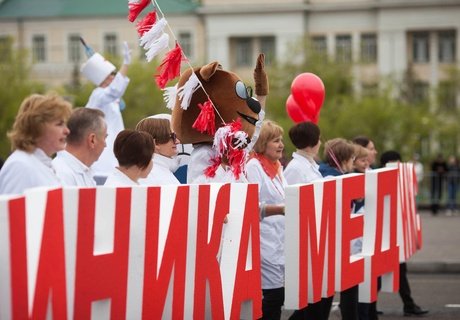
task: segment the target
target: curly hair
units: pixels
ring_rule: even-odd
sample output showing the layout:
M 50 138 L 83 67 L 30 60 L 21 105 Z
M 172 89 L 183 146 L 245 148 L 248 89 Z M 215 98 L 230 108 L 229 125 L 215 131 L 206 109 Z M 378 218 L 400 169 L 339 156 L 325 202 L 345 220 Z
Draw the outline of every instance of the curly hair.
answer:
M 17 113 L 12 129 L 7 134 L 11 142 L 12 150 L 18 149 L 28 152 L 32 152 L 36 147 L 37 139 L 43 135 L 46 124 L 57 120 L 62 120 L 67 121 L 72 111 L 72 105 L 61 97 L 54 94 L 45 95 L 37 94 L 32 94 L 24 99 Z

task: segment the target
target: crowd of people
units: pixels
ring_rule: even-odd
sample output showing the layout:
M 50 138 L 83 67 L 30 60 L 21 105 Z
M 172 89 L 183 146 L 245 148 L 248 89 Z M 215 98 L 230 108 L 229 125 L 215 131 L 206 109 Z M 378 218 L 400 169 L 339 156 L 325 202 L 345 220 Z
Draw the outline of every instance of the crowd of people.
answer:
M 57 95 L 32 95 L 26 98 L 19 109 L 12 130 L 8 133 L 14 152 L 9 156 L 0 172 L 0 194 L 20 194 L 29 188 L 41 186 L 71 186 L 92 187 L 102 184 L 113 186 L 180 184 L 174 173 L 178 166 L 177 156 L 179 140 L 172 129 L 168 117 L 154 116 L 140 120 L 135 129 L 124 129 L 120 111 L 120 100 L 129 82 L 126 74 L 130 59 L 130 51 L 126 46 L 123 66 L 118 73 L 112 65 L 106 65 L 100 71 L 104 77 L 93 78 L 97 87 L 91 96 L 87 106 L 83 108 L 72 108 L 71 104 Z M 377 151 L 372 140 L 361 135 L 351 140 L 336 138 L 325 141 L 323 156 L 319 156 L 321 141 L 320 127 L 311 122 L 301 122 L 291 127 L 288 132 L 290 141 L 296 148 L 291 160 L 284 169 L 280 162 L 284 152 L 283 128 L 274 121 L 266 120 L 261 123 L 259 135 L 247 162 L 244 175 L 237 181 L 229 180 L 225 182 L 246 182 L 259 184 L 259 200 L 263 319 L 280 319 L 284 300 L 284 289 L 285 187 L 292 184 L 307 183 L 328 177 L 369 170 L 377 166 L 376 159 Z M 377 303 L 358 303 L 358 285 L 340 293 L 340 309 L 343 319 L 378 319 Z M 332 304 L 333 296 L 293 312 L 290 319 L 328 319 Z M 416 305 L 411 295 L 405 264 L 401 264 L 400 293 L 403 303 L 403 310 L 405 315 L 421 315 L 429 312 Z M 189 166 L 188 183 L 210 182 L 203 177 L 203 161 L 209 151 L 210 145 L 195 146 L 202 151 Z M 382 153 L 381 164 L 402 160 L 396 151 Z M 349 214 L 364 213 L 364 199 L 354 201 Z M 437 162 L 433 170 L 444 173 L 452 172 L 449 166 L 454 166 L 450 159 L 446 164 Z M 360 253 L 362 244 L 360 239 L 356 239 L 352 245 L 352 254 Z M 230 176 L 223 174 L 218 181 L 222 182 Z

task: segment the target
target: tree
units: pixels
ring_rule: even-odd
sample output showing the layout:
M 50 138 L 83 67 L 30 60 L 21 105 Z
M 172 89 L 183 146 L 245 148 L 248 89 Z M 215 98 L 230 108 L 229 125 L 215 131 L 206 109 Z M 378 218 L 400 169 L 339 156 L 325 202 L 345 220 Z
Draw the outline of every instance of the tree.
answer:
M 0 42 L 0 71 L 1 75 L 0 80 L 0 157 L 5 159 L 11 151 L 10 143 L 7 137 L 7 133 L 11 128 L 18 109 L 23 99 L 33 93 L 44 93 L 44 86 L 38 83 L 32 82 L 29 77 L 31 66 L 28 61 L 26 52 L 21 50 L 14 50 L 12 46 L 13 42 L 11 38 L 7 38 Z

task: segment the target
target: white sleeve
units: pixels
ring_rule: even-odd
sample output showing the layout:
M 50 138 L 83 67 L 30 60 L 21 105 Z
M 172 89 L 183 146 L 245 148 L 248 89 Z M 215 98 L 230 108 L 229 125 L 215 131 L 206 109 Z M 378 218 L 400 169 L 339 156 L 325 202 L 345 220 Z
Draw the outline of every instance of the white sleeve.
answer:
M 110 85 L 104 88 L 96 88 L 91 95 L 87 105 L 88 107 L 97 108 L 101 108 L 101 106 L 106 105 L 119 99 L 122 97 L 126 90 L 130 80 L 119 73 L 118 72 L 114 79 Z
M 28 188 L 38 186 L 34 178 L 35 176 L 34 169 L 30 166 L 24 166 L 24 164 L 20 162 L 11 162 L 8 166 L 3 168 L 0 177 L 0 194 L 22 194 L 24 190 Z

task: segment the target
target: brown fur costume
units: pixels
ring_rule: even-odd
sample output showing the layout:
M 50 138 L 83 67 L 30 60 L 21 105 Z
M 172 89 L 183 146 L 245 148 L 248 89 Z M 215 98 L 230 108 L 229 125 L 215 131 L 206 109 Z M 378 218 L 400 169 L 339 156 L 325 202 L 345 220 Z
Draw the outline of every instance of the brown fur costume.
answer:
M 197 104 L 202 104 L 207 101 L 209 97 L 218 112 L 214 111 L 215 115 L 215 127 L 216 129 L 241 117 L 242 129 L 251 137 L 255 129 L 254 125 L 258 118 L 258 114 L 261 110 L 261 106 L 259 102 L 253 98 L 249 97 L 243 98 L 237 94 L 237 85 L 240 90 L 244 84 L 238 75 L 232 72 L 223 70 L 218 62 L 213 62 L 204 66 L 196 68 L 193 70 L 202 85 L 193 94 L 189 106 L 186 111 L 180 107 L 181 101 L 178 96 L 172 114 L 172 127 L 175 132 L 182 143 L 200 143 L 213 141 L 213 136 L 205 133 L 202 133 L 192 127 L 200 112 L 200 108 Z M 257 95 L 266 95 L 268 92 L 268 82 L 264 70 L 264 57 L 262 53 L 258 59 L 257 67 L 254 72 L 255 86 Z M 178 83 L 178 88 L 182 87 L 191 76 L 192 70 L 188 69 L 181 76 Z

